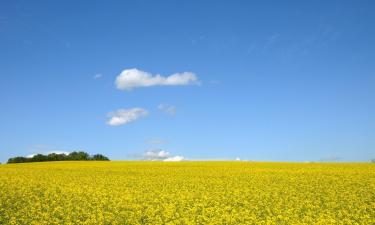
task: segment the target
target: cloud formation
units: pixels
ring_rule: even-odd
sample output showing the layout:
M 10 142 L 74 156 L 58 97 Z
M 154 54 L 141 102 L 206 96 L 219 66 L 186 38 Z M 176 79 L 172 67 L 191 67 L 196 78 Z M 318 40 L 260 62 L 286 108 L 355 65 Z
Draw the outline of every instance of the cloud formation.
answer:
M 169 157 L 170 157 L 170 153 L 166 151 L 162 150 L 154 149 L 150 150 L 148 150 L 144 152 L 144 155 L 143 155 L 146 160 L 163 160 Z
M 108 118 L 107 124 L 111 126 L 117 126 L 124 125 L 128 123 L 132 122 L 142 117 L 144 117 L 148 115 L 149 114 L 147 110 L 140 108 L 132 108 L 130 109 L 120 109 L 116 111 L 108 113 L 109 120 Z
M 159 110 L 169 115 L 175 115 L 176 113 L 176 107 L 172 105 L 166 104 L 159 104 L 158 107 Z
M 163 160 L 164 161 L 169 162 L 173 162 L 182 161 L 186 159 L 182 156 L 172 156 L 174 157 L 169 157 Z
M 121 72 L 121 74 L 116 77 L 115 84 L 118 90 L 124 90 L 128 91 L 138 87 L 164 86 L 172 86 L 191 85 L 195 85 L 199 84 L 198 79 L 194 73 L 188 72 L 176 73 L 169 76 L 163 76 L 158 74 L 154 75 L 150 73 L 133 68 L 134 69 L 126 69 Z
M 53 154 L 63 154 L 68 155 L 71 153 L 66 151 L 61 151 L 57 150 L 59 151 L 50 151 L 39 153 L 27 155 L 26 158 L 31 158 L 38 154 L 43 154 L 47 155 L 55 153 Z
M 93 77 L 94 79 L 98 79 L 102 78 L 103 75 L 99 73 L 97 75 L 96 73 Z
M 175 156 L 171 155 L 168 151 L 156 149 L 152 149 L 144 152 L 143 157 L 145 160 L 158 161 L 182 161 L 186 159 L 182 156 Z
M 57 154 L 63 154 L 68 155 L 71 153 L 67 151 L 48 151 L 47 154 L 54 154 L 52 153 Z

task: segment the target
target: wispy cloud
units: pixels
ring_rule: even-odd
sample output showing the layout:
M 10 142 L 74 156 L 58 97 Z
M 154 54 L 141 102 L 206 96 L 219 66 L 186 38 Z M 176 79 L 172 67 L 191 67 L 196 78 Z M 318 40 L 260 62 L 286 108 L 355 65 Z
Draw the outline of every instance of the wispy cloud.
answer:
M 128 91 L 140 87 L 163 86 L 172 86 L 191 85 L 195 85 L 199 84 L 199 80 L 195 74 L 191 72 L 176 73 L 169 76 L 163 76 L 158 74 L 153 76 L 151 73 L 143 71 L 134 68 L 132 69 L 126 69 L 121 72 L 121 74 L 116 77 L 115 84 L 118 90 L 126 90 Z
M 57 154 L 63 154 L 68 155 L 71 153 L 67 151 L 56 150 L 54 151 L 40 152 L 32 154 L 30 154 L 25 157 L 30 158 L 31 158 L 36 155 L 39 154 L 43 154 L 45 155 L 54 154 L 52 153 Z
M 71 153 L 67 151 L 61 151 L 57 150 L 55 151 L 48 151 L 47 154 L 54 154 L 52 153 L 57 154 L 63 154 L 67 155 Z
M 172 115 L 172 116 L 176 114 L 176 107 L 172 105 L 161 103 L 163 104 L 159 104 L 157 108 L 164 113 L 169 114 L 167 115 Z
M 263 53 L 264 53 L 270 48 L 278 42 L 280 38 L 280 35 L 277 33 L 275 33 L 271 35 L 266 38 L 266 42 L 263 46 L 263 50 L 262 48 Z
M 163 160 L 164 161 L 169 162 L 173 162 L 182 161 L 186 159 L 182 156 L 171 156 L 173 157 L 169 157 Z
M 92 77 L 95 79 L 99 79 L 103 77 L 103 74 L 99 73 L 97 74 L 96 74 Z
M 142 108 L 132 108 L 130 109 L 119 109 L 119 110 L 108 113 L 109 120 L 108 118 L 107 124 L 111 126 L 117 126 L 124 125 L 131 122 L 135 121 L 140 118 L 143 117 L 147 116 L 149 114 L 148 111 Z
M 182 161 L 186 159 L 182 156 L 175 155 L 171 155 L 170 152 L 163 150 L 155 149 L 151 149 L 153 150 L 148 150 L 144 152 L 143 157 L 145 160 L 158 161 Z
M 149 150 L 145 151 L 143 155 L 146 160 L 163 160 L 169 157 L 170 157 L 170 153 L 166 151 L 157 149 L 152 149 L 154 150 Z

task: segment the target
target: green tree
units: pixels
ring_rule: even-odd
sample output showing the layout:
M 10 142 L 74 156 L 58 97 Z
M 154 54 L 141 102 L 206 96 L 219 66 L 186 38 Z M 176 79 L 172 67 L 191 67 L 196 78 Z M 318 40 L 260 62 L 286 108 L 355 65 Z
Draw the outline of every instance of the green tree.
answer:
M 60 154 L 52 153 L 48 155 L 47 154 L 48 161 L 63 161 L 67 159 L 67 155 L 63 154 Z
M 31 162 L 41 162 L 48 161 L 48 157 L 42 154 L 37 154 L 35 155 L 31 158 L 28 160 Z
M 34 155 L 34 156 L 30 158 L 24 157 L 19 157 L 9 158 L 7 164 L 14 163 L 18 163 L 35 162 L 56 161 L 66 161 L 70 160 L 75 161 L 86 161 L 90 160 L 103 161 L 109 161 L 109 158 L 101 154 L 98 154 L 91 156 L 87 153 L 82 151 L 76 151 L 69 154 L 70 155 L 52 153 L 47 155 L 40 154 Z
M 92 156 L 92 160 L 101 161 L 110 161 L 108 160 L 110 159 L 105 156 L 100 154 L 96 154 Z
M 75 151 L 73 152 L 68 155 L 68 160 L 89 160 L 90 158 L 89 154 L 85 152 L 81 151 L 77 152 Z
M 8 159 L 8 163 L 7 161 L 8 164 L 15 163 L 21 163 L 28 162 L 29 159 L 25 157 L 16 157 Z

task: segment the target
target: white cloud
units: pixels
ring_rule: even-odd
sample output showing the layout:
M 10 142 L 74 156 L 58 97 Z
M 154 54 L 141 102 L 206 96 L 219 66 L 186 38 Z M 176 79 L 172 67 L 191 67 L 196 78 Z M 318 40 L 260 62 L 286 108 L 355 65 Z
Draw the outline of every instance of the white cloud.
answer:
M 182 161 L 186 159 L 182 156 L 172 156 L 174 157 L 169 157 L 163 160 L 164 161 L 169 162 L 173 162 Z
M 150 73 L 133 68 L 134 69 L 126 69 L 121 72 L 121 74 L 116 77 L 115 84 L 117 89 L 124 90 L 128 91 L 138 87 L 164 86 L 190 85 L 195 85 L 199 84 L 198 79 L 194 73 L 188 72 L 176 73 L 169 76 L 163 76 L 158 74 L 154 75 Z
M 37 154 L 30 154 L 25 157 L 27 158 L 31 158 L 35 156 Z
M 140 108 L 133 108 L 129 109 L 120 109 L 116 111 L 108 113 L 109 120 L 107 122 L 108 125 L 113 126 L 125 125 L 126 124 L 134 121 L 140 118 L 148 115 L 148 111 L 144 109 Z
M 99 73 L 97 74 L 95 74 L 93 78 L 95 79 L 99 79 L 102 78 L 103 75 Z
M 174 156 L 170 154 L 170 152 L 164 150 L 154 149 L 153 150 L 149 150 L 144 152 L 143 157 L 145 160 L 158 161 L 181 161 L 186 159 L 182 156 Z
M 31 158 L 38 154 L 48 155 L 51 154 L 55 153 L 56 154 L 62 154 L 69 155 L 70 153 L 71 152 L 63 151 L 47 151 L 49 152 L 45 152 L 32 154 L 27 155 L 26 158 Z
M 172 105 L 166 104 L 159 104 L 158 107 L 159 110 L 167 114 L 171 115 L 175 115 L 176 113 L 176 107 Z
M 170 153 L 166 151 L 162 150 L 154 149 L 153 150 L 149 150 L 145 152 L 143 156 L 144 156 L 145 159 L 150 160 L 163 160 L 169 157 L 170 157 Z
M 52 153 L 58 154 L 62 154 L 69 155 L 70 153 L 71 152 L 63 151 L 48 151 L 47 154 L 54 154 Z

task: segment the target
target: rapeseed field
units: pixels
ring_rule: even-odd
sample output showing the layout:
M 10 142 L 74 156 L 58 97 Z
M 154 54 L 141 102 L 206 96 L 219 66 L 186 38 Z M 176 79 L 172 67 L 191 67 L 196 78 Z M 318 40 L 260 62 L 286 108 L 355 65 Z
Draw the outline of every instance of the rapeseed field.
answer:
M 245 162 L 48 162 L 4 165 L 0 165 L 0 224 L 50 225 L 55 224 L 231 224 L 375 224 L 375 164 L 359 163 L 267 163 Z

